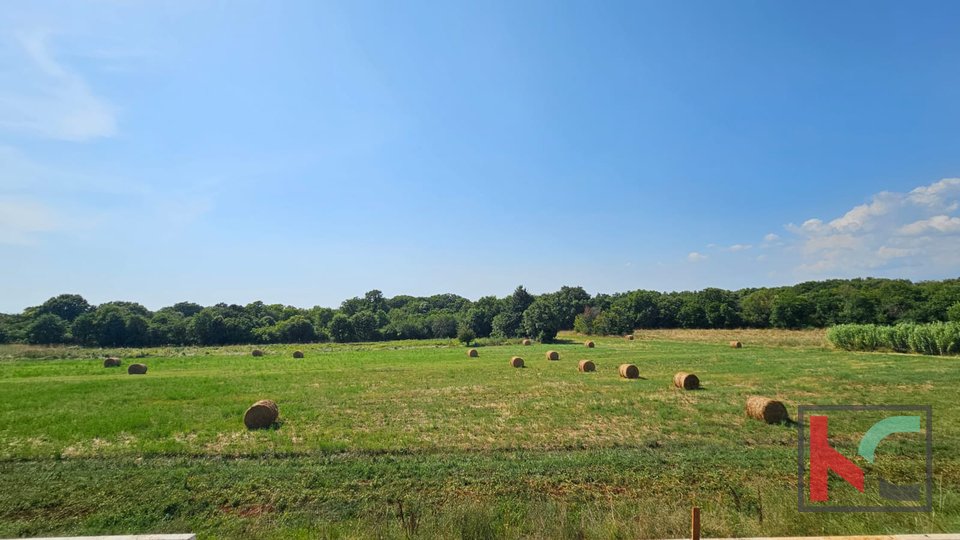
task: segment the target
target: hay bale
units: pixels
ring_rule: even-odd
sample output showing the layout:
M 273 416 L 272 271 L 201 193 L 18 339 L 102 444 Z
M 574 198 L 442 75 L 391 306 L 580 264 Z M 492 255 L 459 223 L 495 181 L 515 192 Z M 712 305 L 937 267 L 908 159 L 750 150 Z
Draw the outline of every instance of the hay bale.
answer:
M 639 378 L 639 370 L 636 365 L 630 364 L 621 364 L 618 370 L 621 377 L 629 379 L 635 379 Z
M 736 349 L 742 348 L 742 343 L 739 341 L 730 341 L 729 344 L 731 348 L 738 348 Z
M 254 349 L 252 352 L 252 356 L 256 357 L 260 357 L 264 356 L 264 352 L 263 351 L 258 349 Z
M 527 346 L 531 345 L 531 343 L 532 343 L 530 339 L 523 339 L 522 341 L 522 345 Z
M 471 358 L 475 358 L 479 356 L 477 349 L 472 348 L 467 351 L 467 356 Z
M 524 366 L 524 362 L 522 358 L 518 357 L 512 357 L 510 361 L 512 367 L 517 368 L 523 368 Z
M 680 372 L 676 374 L 675 373 L 674 382 L 675 387 L 687 390 L 693 390 L 698 389 L 700 385 L 698 377 L 696 375 L 683 372 Z
M 304 353 L 301 351 L 298 350 L 293 352 L 293 358 L 300 359 L 304 358 Z
M 118 367 L 122 364 L 120 358 L 114 357 L 106 357 L 103 362 L 103 367 L 108 368 L 114 367 Z
M 752 396 L 747 399 L 746 406 L 746 414 L 752 418 L 763 421 L 769 424 L 780 423 L 789 420 L 789 416 L 785 405 L 779 401 L 760 396 Z
M 592 341 L 589 340 L 584 343 L 584 345 L 588 348 L 593 348 L 595 347 L 595 343 Z
M 629 334 L 624 336 L 626 340 L 634 340 L 634 336 L 633 334 Z
M 264 429 L 270 427 L 277 420 L 279 412 L 277 404 L 271 400 L 260 400 L 253 404 L 244 414 L 244 424 L 249 429 Z
M 134 375 L 139 374 L 147 374 L 147 366 L 144 364 L 135 363 L 137 364 L 131 364 L 128 368 L 128 374 Z
M 592 361 L 588 360 L 581 360 L 578 364 L 578 372 L 594 372 L 596 369 L 595 365 Z
M 546 355 L 546 359 L 548 360 L 555 361 L 560 359 L 560 355 L 557 351 L 553 351 L 551 350 L 552 351 L 547 351 Z

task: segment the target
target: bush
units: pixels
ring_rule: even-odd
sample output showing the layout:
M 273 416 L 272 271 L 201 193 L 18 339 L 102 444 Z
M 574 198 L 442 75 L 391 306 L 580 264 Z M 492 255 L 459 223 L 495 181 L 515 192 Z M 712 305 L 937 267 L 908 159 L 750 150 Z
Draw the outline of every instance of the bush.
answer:
M 844 350 L 861 351 L 878 351 L 882 350 L 932 355 L 949 355 L 960 354 L 960 322 L 917 324 L 908 323 L 891 326 L 881 326 L 870 324 L 845 324 L 832 327 L 827 334 L 828 340 L 835 346 Z

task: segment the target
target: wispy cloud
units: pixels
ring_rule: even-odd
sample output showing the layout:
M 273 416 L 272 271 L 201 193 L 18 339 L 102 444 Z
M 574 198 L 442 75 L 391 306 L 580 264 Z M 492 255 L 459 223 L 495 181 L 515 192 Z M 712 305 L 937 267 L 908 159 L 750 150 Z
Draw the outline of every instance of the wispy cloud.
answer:
M 814 217 L 797 224 L 791 223 L 784 226 L 786 236 L 768 232 L 759 244 L 759 249 L 776 257 L 761 256 L 753 257 L 753 261 L 780 265 L 800 279 L 855 275 L 887 271 L 910 277 L 922 278 L 934 275 L 955 275 L 960 265 L 960 206 L 960 178 L 948 178 L 905 192 L 882 192 L 874 194 L 867 203 L 855 206 L 843 214 L 830 220 Z M 737 244 L 724 248 L 712 244 L 719 254 L 731 257 L 750 248 L 751 244 Z M 687 256 L 691 262 L 703 261 L 706 257 L 694 252 Z
M 96 96 L 83 77 L 56 59 L 48 31 L 21 32 L 16 35 L 20 62 L 2 78 L 4 83 L 0 92 L 0 129 L 18 134 L 68 141 L 83 141 L 116 135 L 117 129 L 117 116 L 115 108 L 103 98 Z
M 687 260 L 694 263 L 701 262 L 709 258 L 707 255 L 702 254 L 698 252 L 692 252 L 687 255 Z
M 894 266 L 913 266 L 936 267 L 947 270 L 945 266 L 960 261 L 960 218 L 949 215 L 960 207 L 960 178 L 948 178 L 925 186 L 921 186 L 907 193 L 883 192 L 875 194 L 868 203 L 856 206 L 841 216 L 826 222 L 816 218 L 810 219 L 798 226 L 791 224 L 786 228 L 795 234 L 795 239 L 803 257 L 800 270 L 817 274 L 845 271 L 869 270 Z

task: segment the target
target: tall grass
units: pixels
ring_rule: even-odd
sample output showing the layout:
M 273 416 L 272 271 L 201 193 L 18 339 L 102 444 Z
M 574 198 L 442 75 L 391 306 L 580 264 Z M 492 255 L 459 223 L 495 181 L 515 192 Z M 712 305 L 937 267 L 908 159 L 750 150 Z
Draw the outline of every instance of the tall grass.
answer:
M 845 324 L 832 327 L 827 333 L 827 338 L 835 347 L 852 351 L 891 351 L 905 353 L 914 353 L 930 355 L 951 355 L 960 354 L 960 322 L 937 322 L 926 324 L 905 323 L 894 326 L 884 326 L 869 324 Z

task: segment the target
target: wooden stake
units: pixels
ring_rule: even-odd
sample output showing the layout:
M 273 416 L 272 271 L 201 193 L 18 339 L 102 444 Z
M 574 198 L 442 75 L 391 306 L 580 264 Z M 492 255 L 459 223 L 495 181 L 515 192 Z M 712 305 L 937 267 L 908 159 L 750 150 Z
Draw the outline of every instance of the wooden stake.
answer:
M 700 522 L 700 509 L 697 507 L 693 507 L 691 514 L 691 540 L 701 540 L 700 529 L 701 529 Z

